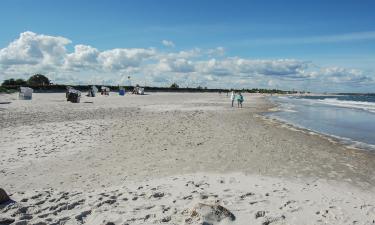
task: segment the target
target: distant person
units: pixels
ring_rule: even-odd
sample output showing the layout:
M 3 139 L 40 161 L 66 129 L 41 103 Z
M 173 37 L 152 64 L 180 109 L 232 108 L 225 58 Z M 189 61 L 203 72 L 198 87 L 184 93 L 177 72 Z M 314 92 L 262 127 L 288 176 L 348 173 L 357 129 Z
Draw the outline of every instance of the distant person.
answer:
M 232 107 L 234 107 L 235 94 L 233 90 L 231 93 L 231 98 L 230 96 L 231 99 Z
M 241 107 L 242 109 L 242 104 L 244 100 L 244 99 L 241 93 L 238 93 L 237 97 L 238 107 L 239 109 Z

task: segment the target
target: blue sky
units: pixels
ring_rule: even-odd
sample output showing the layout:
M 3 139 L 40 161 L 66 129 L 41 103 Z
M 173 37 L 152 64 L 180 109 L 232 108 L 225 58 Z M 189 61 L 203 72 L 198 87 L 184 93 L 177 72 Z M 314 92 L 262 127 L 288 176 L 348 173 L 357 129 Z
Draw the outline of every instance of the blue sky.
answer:
M 375 69 L 375 1 L 226 1 L 166 1 L 139 0 L 135 1 L 93 1 L 1 0 L 0 5 L 0 75 L 4 79 L 10 76 L 27 76 L 26 71 L 43 72 L 49 74 L 58 82 L 71 82 L 100 81 L 110 83 L 120 82 L 124 73 L 133 73 L 137 83 L 147 79 L 148 84 L 165 85 L 173 80 L 192 86 L 199 84 L 210 86 L 225 86 L 229 82 L 232 87 L 266 87 L 289 88 L 294 87 L 322 92 L 324 88 L 334 91 L 370 91 L 374 89 Z M 80 69 L 67 67 L 67 61 L 63 69 L 45 60 L 51 52 L 43 50 L 43 59 L 38 63 L 21 64 L 26 61 L 17 57 L 33 57 L 30 55 L 14 56 L 18 48 L 9 49 L 9 45 L 16 40 L 20 41 L 20 34 L 28 31 L 34 34 L 32 41 L 17 43 L 19 49 L 35 44 L 35 40 L 42 40 L 40 35 L 65 38 L 70 41 L 63 44 L 67 55 L 75 52 L 75 45 L 91 46 L 97 50 L 98 64 L 118 62 L 122 65 L 111 65 L 104 70 L 87 66 L 87 62 L 80 61 Z M 125 58 L 113 58 L 114 56 L 99 57 L 100 53 L 115 49 L 124 49 Z M 133 63 L 134 58 L 130 58 L 128 49 L 150 50 L 155 51 L 145 56 L 137 55 L 137 63 Z M 177 53 L 193 51 L 200 51 L 193 56 L 185 56 Z M 334 82 L 326 87 L 319 84 L 321 80 L 325 84 L 329 81 Z M 220 54 L 211 54 L 217 47 L 221 50 Z M 77 64 L 82 58 L 71 56 Z M 61 60 L 67 60 L 67 56 L 61 55 Z M 172 69 L 183 64 L 183 68 Z M 291 61 L 301 63 L 290 65 Z M 286 67 L 286 71 L 277 71 Z M 171 59 L 172 56 L 181 61 Z M 238 67 L 239 61 L 243 67 Z M 278 68 L 265 68 L 274 66 Z

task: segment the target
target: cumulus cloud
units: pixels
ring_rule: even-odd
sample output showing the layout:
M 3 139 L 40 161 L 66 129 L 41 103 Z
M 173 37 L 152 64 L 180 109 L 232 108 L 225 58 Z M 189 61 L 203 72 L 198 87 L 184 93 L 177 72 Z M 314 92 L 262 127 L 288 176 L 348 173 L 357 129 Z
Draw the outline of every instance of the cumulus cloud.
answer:
M 268 76 L 276 76 L 295 77 L 295 78 L 308 76 L 304 72 L 308 65 L 308 63 L 303 61 L 285 59 L 277 60 L 252 60 L 240 58 L 228 58 L 221 60 L 217 60 L 213 58 L 207 61 L 203 61 L 199 63 L 200 72 L 201 72 L 218 76 L 227 76 L 236 75 L 244 77 L 251 77 L 259 75 Z
M 4 67 L 9 67 L 15 65 L 27 65 L 46 64 L 61 65 L 63 61 L 66 54 L 66 50 L 65 46 L 72 42 L 68 39 L 63 37 L 58 37 L 43 35 L 39 35 L 35 33 L 29 31 L 20 34 L 20 37 L 12 42 L 6 47 L 0 50 L 0 64 Z
M 175 44 L 171 41 L 166 40 L 162 40 L 162 44 L 167 47 L 175 47 Z
M 66 58 L 65 65 L 68 68 L 76 68 L 80 69 L 87 68 L 93 68 L 97 67 L 98 63 L 98 57 L 100 53 L 97 49 L 90 46 L 84 45 L 76 45 L 74 48 L 74 52 L 70 54 L 67 54 Z
M 345 87 L 357 87 L 365 85 L 374 84 L 374 74 L 360 70 L 337 67 L 318 67 L 309 62 L 293 59 L 282 59 L 270 60 L 252 59 L 237 57 L 225 57 L 225 48 L 221 47 L 209 49 L 194 48 L 181 51 L 170 51 L 164 52 L 151 48 L 118 48 L 101 51 L 92 46 L 81 44 L 74 45 L 74 51 L 68 52 L 68 46 L 72 44 L 68 38 L 38 34 L 28 31 L 23 33 L 16 39 L 0 50 L 0 72 L 4 79 L 12 77 L 26 77 L 34 73 L 44 73 L 50 76 L 55 82 L 70 83 L 87 83 L 123 84 L 130 81 L 126 78 L 131 75 L 132 81 L 140 83 L 148 81 L 148 85 L 164 85 L 169 86 L 172 81 L 188 86 L 231 87 L 257 87 L 300 88 L 328 87 L 338 85 Z M 163 44 L 170 46 L 174 45 L 173 42 L 164 40 Z
M 183 58 L 187 59 L 196 58 L 202 56 L 202 52 L 201 49 L 197 48 L 192 48 L 194 49 L 182 51 L 169 53 L 168 54 L 160 55 L 160 57 L 169 58 Z
M 155 67 L 161 72 L 168 72 L 185 73 L 194 72 L 195 70 L 193 62 L 183 58 L 171 59 L 173 58 L 164 58 L 160 60 L 158 65 Z
M 115 49 L 104 51 L 99 54 L 98 59 L 100 63 L 104 69 L 113 70 L 118 70 L 125 69 L 129 67 L 136 67 L 140 66 L 140 64 L 146 60 L 151 58 L 151 57 L 155 56 L 156 53 L 154 49 L 139 49 L 135 48 L 133 49 Z
M 372 82 L 374 81 L 372 77 L 364 75 L 363 71 L 362 71 L 355 69 L 349 69 L 337 67 L 329 67 L 325 68 L 322 68 L 320 71 L 321 78 L 334 83 L 356 83 L 356 84 Z

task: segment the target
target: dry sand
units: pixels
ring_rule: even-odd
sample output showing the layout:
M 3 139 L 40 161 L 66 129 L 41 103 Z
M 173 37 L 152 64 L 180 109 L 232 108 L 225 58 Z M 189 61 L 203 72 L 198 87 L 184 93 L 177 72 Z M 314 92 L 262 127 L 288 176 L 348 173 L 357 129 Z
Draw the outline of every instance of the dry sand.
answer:
M 118 96 L 114 93 L 108 97 L 82 98 L 80 104 L 66 103 L 64 93 L 52 94 L 34 94 L 32 101 L 17 100 L 17 95 L 0 95 L 0 102 L 12 102 L 0 105 L 0 186 L 10 193 L 14 202 L 0 205 L 0 218 L 18 224 L 203 224 L 375 224 L 375 154 L 360 150 L 348 148 L 320 136 L 294 129 L 282 123 L 266 119 L 259 114 L 272 107 L 263 96 L 245 96 L 244 109 L 231 108 L 228 97 L 224 94 L 207 94 L 153 93 L 143 96 Z M 233 213 L 235 219 L 219 209 L 214 205 L 221 205 Z

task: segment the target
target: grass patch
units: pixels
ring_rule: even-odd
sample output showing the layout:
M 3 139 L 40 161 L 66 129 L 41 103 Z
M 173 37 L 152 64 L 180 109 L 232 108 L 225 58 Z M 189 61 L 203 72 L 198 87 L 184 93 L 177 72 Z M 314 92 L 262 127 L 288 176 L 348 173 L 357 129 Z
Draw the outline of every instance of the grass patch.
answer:
M 0 93 L 4 93 L 9 94 L 17 92 L 17 90 L 15 89 L 8 89 L 2 86 L 0 86 Z

